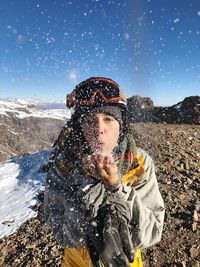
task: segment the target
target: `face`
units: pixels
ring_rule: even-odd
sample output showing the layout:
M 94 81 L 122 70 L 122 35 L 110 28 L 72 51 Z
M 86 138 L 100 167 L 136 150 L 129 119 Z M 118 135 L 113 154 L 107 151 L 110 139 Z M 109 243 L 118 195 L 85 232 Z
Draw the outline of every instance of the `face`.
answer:
M 86 117 L 81 124 L 82 126 L 84 136 L 87 142 L 90 146 L 93 152 L 98 152 L 111 153 L 116 146 L 119 138 L 120 130 L 120 125 L 117 120 L 113 117 L 112 116 L 101 113 L 92 113 Z

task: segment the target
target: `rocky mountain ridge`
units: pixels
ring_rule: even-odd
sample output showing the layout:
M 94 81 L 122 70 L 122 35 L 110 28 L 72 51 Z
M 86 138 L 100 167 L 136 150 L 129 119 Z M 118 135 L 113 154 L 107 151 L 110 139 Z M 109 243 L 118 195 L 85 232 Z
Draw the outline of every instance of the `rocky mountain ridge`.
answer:
M 200 124 L 200 96 L 193 96 L 187 97 L 182 101 L 172 106 L 168 107 L 160 107 L 154 106 L 153 101 L 147 97 L 143 98 L 139 96 L 134 96 L 129 98 L 128 97 L 128 102 L 129 118 L 130 122 L 154 122 L 158 123 L 177 124 Z
M 59 111 L 55 110 L 41 110 L 37 107 L 33 105 L 25 105 L 13 103 L 2 101 L 0 101 L 0 162 L 7 160 L 11 157 L 19 155 L 28 153 L 32 153 L 49 148 L 53 142 L 54 142 L 60 131 L 70 116 L 69 111 L 60 109 Z

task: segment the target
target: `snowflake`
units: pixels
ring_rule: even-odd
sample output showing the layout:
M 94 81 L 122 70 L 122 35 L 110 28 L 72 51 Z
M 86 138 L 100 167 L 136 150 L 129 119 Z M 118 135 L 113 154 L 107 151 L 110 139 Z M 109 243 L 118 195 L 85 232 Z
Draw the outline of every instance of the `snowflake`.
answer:
M 124 36 L 125 40 L 129 40 L 130 36 L 129 37 L 129 33 L 125 32 Z
M 177 18 L 173 20 L 175 22 L 173 23 L 178 23 L 180 20 L 181 19 Z

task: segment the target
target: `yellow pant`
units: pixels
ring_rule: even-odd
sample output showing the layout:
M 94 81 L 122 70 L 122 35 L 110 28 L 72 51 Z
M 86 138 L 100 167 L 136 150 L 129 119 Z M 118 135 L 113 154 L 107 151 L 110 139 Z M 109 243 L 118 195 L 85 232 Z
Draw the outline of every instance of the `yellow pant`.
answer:
M 93 267 L 93 265 L 92 263 L 88 252 L 87 249 L 83 248 L 79 249 L 69 248 L 65 248 L 64 251 L 64 255 L 61 267 Z M 134 251 L 135 260 L 134 261 L 131 265 L 130 263 L 130 267 L 140 267 L 144 266 L 142 264 L 141 252 L 140 249 L 138 249 Z

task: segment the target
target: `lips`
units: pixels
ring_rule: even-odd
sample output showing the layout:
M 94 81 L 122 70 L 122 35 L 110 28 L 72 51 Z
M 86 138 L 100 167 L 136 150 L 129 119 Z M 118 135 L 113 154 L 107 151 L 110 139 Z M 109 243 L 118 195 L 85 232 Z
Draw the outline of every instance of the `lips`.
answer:
M 99 142 L 97 141 L 94 146 L 95 150 L 102 150 L 105 144 L 103 142 Z
M 93 142 L 92 146 L 94 150 L 100 150 L 100 151 L 105 148 L 105 143 L 101 141 L 96 140 L 96 141 Z

